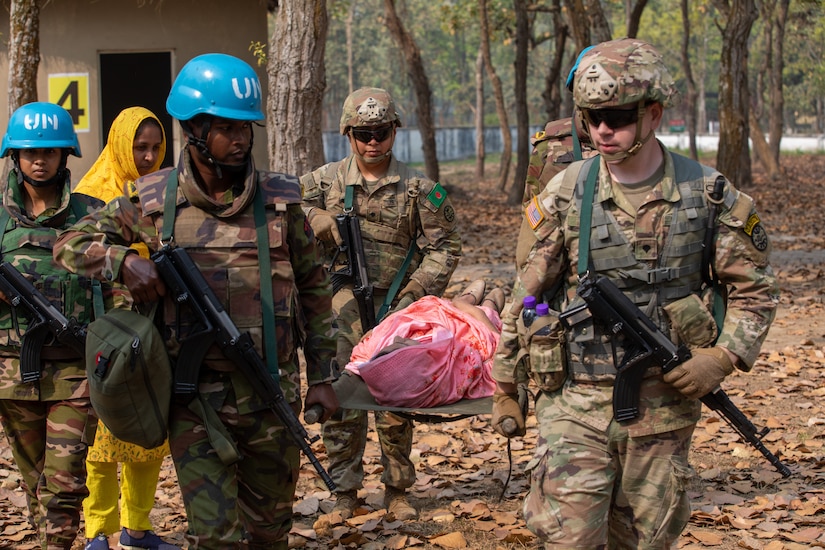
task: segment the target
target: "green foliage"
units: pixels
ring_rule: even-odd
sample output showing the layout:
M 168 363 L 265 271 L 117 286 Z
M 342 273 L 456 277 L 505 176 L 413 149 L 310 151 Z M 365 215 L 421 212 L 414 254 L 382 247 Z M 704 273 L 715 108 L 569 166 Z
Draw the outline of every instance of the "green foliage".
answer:
M 249 51 L 251 51 L 256 59 L 259 66 L 263 66 L 266 64 L 267 58 L 268 45 L 260 42 L 261 41 L 252 41 L 249 46 Z
M 396 0 L 397 8 L 407 31 L 413 36 L 420 50 L 432 91 L 435 124 L 440 127 L 473 125 L 475 105 L 475 72 L 480 40 L 478 0 Z M 336 129 L 342 103 L 349 92 L 346 23 L 352 9 L 352 55 L 353 87 L 376 86 L 388 89 L 397 99 L 405 126 L 415 126 L 415 100 L 404 59 L 385 26 L 383 0 L 328 0 L 330 19 L 326 52 L 325 129 Z M 813 115 L 825 92 L 825 11 L 820 0 L 793 0 L 786 30 L 784 87 L 787 109 L 793 119 Z M 691 34 L 689 45 L 691 68 L 698 90 L 704 93 L 705 112 L 709 120 L 718 120 L 717 101 L 722 40 L 719 25 L 725 25 L 711 0 L 697 0 L 688 2 Z M 684 93 L 687 88 L 681 61 L 682 20 L 678 2 L 671 0 L 650 0 L 642 15 L 638 37 L 651 42 L 660 50 L 680 89 Z M 546 76 L 555 48 L 551 13 L 539 10 L 529 12 L 532 23 L 528 71 L 528 110 L 532 124 L 542 124 L 546 117 L 542 97 Z M 513 111 L 514 12 L 512 0 L 488 0 L 492 60 L 503 87 L 508 110 Z M 752 29 L 749 65 L 752 83 L 765 67 L 761 20 Z M 603 0 L 602 5 L 615 37 L 622 37 L 626 31 L 624 0 Z M 485 125 L 498 126 L 489 76 L 485 75 Z M 564 62 L 568 67 L 578 52 L 569 42 Z M 550 0 L 535 0 L 530 4 L 537 8 L 549 8 Z M 669 118 L 684 117 L 684 112 L 677 108 L 667 114 Z M 265 58 L 253 44 L 250 48 L 260 60 Z

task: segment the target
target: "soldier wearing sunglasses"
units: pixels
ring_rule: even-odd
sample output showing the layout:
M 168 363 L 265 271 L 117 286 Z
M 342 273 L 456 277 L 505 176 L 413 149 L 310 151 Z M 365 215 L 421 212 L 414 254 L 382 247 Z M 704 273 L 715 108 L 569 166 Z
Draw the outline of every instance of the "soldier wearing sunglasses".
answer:
M 524 419 L 517 400 L 517 386 L 529 377 L 540 390 L 535 404 L 539 437 L 533 461 L 529 465 L 532 485 L 523 505 L 525 522 L 547 548 L 625 548 L 668 549 L 674 546 L 692 513 L 686 489 L 693 474 L 688 459 L 692 435 L 701 410 L 701 399 L 735 371 L 752 369 L 778 304 L 778 285 L 768 261 L 770 243 L 752 199 L 739 191 L 716 170 L 668 151 L 656 137 L 667 107 L 675 106 L 678 92 L 659 53 L 649 44 L 633 38 L 599 43 L 582 58 L 573 83 L 574 102 L 598 157 L 576 162 L 553 178 L 525 207 L 525 220 L 531 231 L 521 233 L 519 246 L 530 250 L 513 286 L 512 307 L 504 310 L 502 334 L 492 373 L 498 384 L 493 407 L 493 428 L 506 438 L 525 434 Z M 584 301 L 576 294 L 579 278 L 586 274 L 607 277 L 668 336 L 691 350 L 692 357 L 664 374 L 660 366 L 652 365 L 641 375 L 638 416 L 613 418 L 613 393 L 617 367 L 634 348 L 621 335 L 589 318 L 566 329 L 557 320 L 548 324 L 551 336 L 538 339 L 519 319 L 523 297 L 554 295 L 559 285 L 563 288 L 563 302 L 553 309 L 574 311 Z M 526 376 L 520 368 L 525 350 L 529 358 Z M 715 295 L 721 308 L 712 308 Z
M 373 285 L 377 321 L 388 308 L 399 310 L 426 295 L 442 296 L 461 254 L 461 244 L 455 211 L 444 188 L 396 159 L 392 154 L 397 129 L 401 124 L 394 100 L 385 89 L 361 88 L 345 99 L 340 125 L 341 134 L 348 137 L 352 153 L 345 159 L 325 165 L 301 178 L 305 212 L 317 238 L 331 254 L 341 242 L 335 218 L 337 214 L 346 213 L 358 218 L 367 262 L 369 283 Z M 338 413 L 323 425 L 323 434 L 329 460 L 328 470 L 337 487 L 335 511 L 345 519 L 351 517 L 358 503 L 357 491 L 362 488 L 364 474 L 362 461 L 367 439 L 368 411 L 339 409 Z M 417 518 L 417 511 L 408 501 L 405 490 L 415 482 L 415 469 L 410 457 L 412 442 L 412 422 L 389 412 L 375 411 L 375 423 L 382 454 L 385 507 L 399 520 Z M 359 309 L 350 285 L 345 285 L 333 297 L 333 309 L 338 319 L 337 363 L 342 367 L 348 363 L 353 349 L 369 327 L 362 327 Z

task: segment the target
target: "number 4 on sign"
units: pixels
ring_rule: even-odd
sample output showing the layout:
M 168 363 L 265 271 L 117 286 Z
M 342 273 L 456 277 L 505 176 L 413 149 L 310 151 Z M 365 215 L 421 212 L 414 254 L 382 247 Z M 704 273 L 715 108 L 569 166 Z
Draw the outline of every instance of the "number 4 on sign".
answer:
M 49 74 L 49 101 L 62 107 L 71 115 L 76 132 L 89 132 L 89 106 L 88 73 Z

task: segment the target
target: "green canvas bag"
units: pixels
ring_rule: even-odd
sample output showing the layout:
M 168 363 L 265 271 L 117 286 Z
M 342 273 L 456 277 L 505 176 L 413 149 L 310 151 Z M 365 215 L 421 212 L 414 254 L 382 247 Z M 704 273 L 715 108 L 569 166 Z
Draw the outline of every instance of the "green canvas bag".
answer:
M 168 435 L 168 421 L 172 389 L 172 371 L 165 344 L 152 319 L 135 311 L 123 309 L 113 309 L 89 323 L 87 330 L 86 355 L 86 367 L 92 405 L 100 419 L 117 439 L 152 449 L 162 444 Z

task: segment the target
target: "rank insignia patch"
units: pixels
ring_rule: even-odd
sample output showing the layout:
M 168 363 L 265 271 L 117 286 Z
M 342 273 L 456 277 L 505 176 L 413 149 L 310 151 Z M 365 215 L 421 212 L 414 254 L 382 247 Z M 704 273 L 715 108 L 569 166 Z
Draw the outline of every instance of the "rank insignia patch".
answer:
M 544 215 L 538 204 L 538 196 L 534 196 L 528 205 L 525 209 L 525 216 L 532 229 L 535 230 L 544 220 Z

